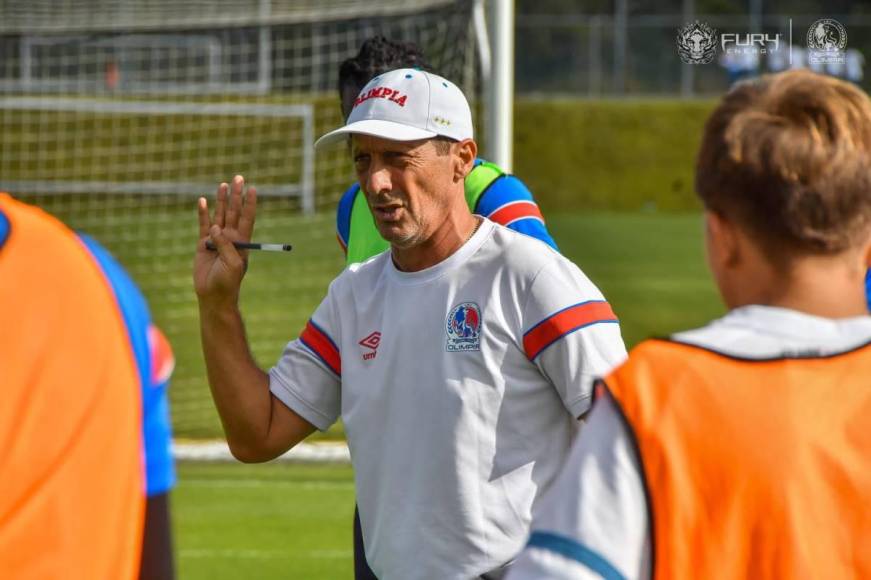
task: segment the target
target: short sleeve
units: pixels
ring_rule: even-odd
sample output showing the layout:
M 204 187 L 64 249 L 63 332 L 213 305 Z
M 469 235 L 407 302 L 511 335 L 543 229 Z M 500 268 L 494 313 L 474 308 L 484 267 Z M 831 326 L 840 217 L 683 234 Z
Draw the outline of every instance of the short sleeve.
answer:
M 534 279 L 521 315 L 523 319 L 523 347 L 527 357 L 533 362 L 556 388 L 566 407 L 573 416 L 577 417 L 588 411 L 591 401 L 593 381 L 607 373 L 626 358 L 626 350 L 623 342 L 617 317 L 600 291 L 577 266 L 562 257 L 557 258 L 542 269 Z
M 143 389 L 143 430 L 146 461 L 146 492 L 149 497 L 165 493 L 173 487 L 176 479 L 175 469 L 171 449 L 172 436 L 168 392 L 170 380 L 175 364 L 174 355 L 169 342 L 157 326 L 152 324 L 148 331 L 148 340 L 151 358 L 150 380 L 147 387 Z
M 278 362 L 269 372 L 271 393 L 289 408 L 322 431 L 327 429 L 338 419 L 341 408 L 341 356 L 339 346 L 340 332 L 337 315 L 333 307 L 333 295 L 334 281 L 327 296 L 306 324 L 299 337 L 288 344 Z
M 358 192 L 360 188 L 359 184 L 355 183 L 348 188 L 341 197 L 337 207 L 336 220 L 336 233 L 338 242 L 344 253 L 347 254 L 347 250 L 350 239 L 351 217 L 353 206 Z
M 543 216 L 531 192 L 521 180 L 511 174 L 504 174 L 495 179 L 481 195 L 476 205 L 475 212 L 499 224 L 542 241 L 554 248 L 558 249 L 556 244 L 548 232 Z

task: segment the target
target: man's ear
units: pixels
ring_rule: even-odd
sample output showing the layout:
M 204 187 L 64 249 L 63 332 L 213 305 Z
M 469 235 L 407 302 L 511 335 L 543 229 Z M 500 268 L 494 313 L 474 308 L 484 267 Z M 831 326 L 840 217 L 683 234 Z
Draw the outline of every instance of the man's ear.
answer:
M 457 143 L 453 146 L 455 154 L 454 177 L 454 181 L 464 181 L 467 175 L 472 171 L 477 154 L 477 146 L 474 140 L 470 139 L 466 139 Z
M 712 269 L 719 269 L 735 265 L 740 259 L 740 245 L 735 225 L 724 214 L 710 210 L 705 210 L 706 242 L 709 263 Z
M 871 233 L 870 231 L 866 237 L 864 247 L 863 245 L 862 255 L 864 259 L 866 267 L 871 270 Z

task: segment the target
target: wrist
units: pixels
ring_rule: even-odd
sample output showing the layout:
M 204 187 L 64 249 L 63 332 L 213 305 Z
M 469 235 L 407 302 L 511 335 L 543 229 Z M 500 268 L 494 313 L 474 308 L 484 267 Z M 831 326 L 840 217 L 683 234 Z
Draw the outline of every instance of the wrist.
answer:
M 198 302 L 200 316 L 201 320 L 212 320 L 218 322 L 234 322 L 241 319 L 241 314 L 238 305 L 238 299 L 208 299 L 200 296 Z

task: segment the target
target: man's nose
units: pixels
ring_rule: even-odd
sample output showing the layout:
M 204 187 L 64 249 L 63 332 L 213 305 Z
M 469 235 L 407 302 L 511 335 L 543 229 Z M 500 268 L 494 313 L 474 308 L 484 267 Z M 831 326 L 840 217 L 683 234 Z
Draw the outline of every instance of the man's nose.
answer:
M 382 166 L 378 167 L 373 167 L 369 174 L 367 181 L 367 192 L 371 194 L 387 193 L 392 190 L 392 182 L 388 168 Z

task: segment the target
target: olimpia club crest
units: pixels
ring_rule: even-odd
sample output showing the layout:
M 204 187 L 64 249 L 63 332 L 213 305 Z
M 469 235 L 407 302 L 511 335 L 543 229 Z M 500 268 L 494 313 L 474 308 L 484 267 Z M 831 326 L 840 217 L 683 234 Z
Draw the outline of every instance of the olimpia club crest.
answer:
M 696 21 L 679 29 L 676 37 L 678 53 L 683 62 L 689 64 L 708 64 L 713 60 L 716 52 L 716 30 L 706 24 Z
M 847 42 L 847 34 L 845 29 L 838 21 L 831 19 L 820 19 L 813 23 L 807 32 L 808 62 L 812 64 L 823 64 L 838 63 L 842 64 L 846 62 L 845 50 Z
M 447 352 L 480 351 L 481 332 L 483 323 L 480 308 L 475 302 L 463 302 L 451 309 L 446 321 L 446 331 L 447 337 L 446 348 Z
M 807 35 L 807 45 L 810 50 L 830 52 L 841 51 L 845 49 L 847 41 L 847 34 L 845 29 L 838 21 L 831 19 L 821 19 L 813 23 L 809 29 Z

